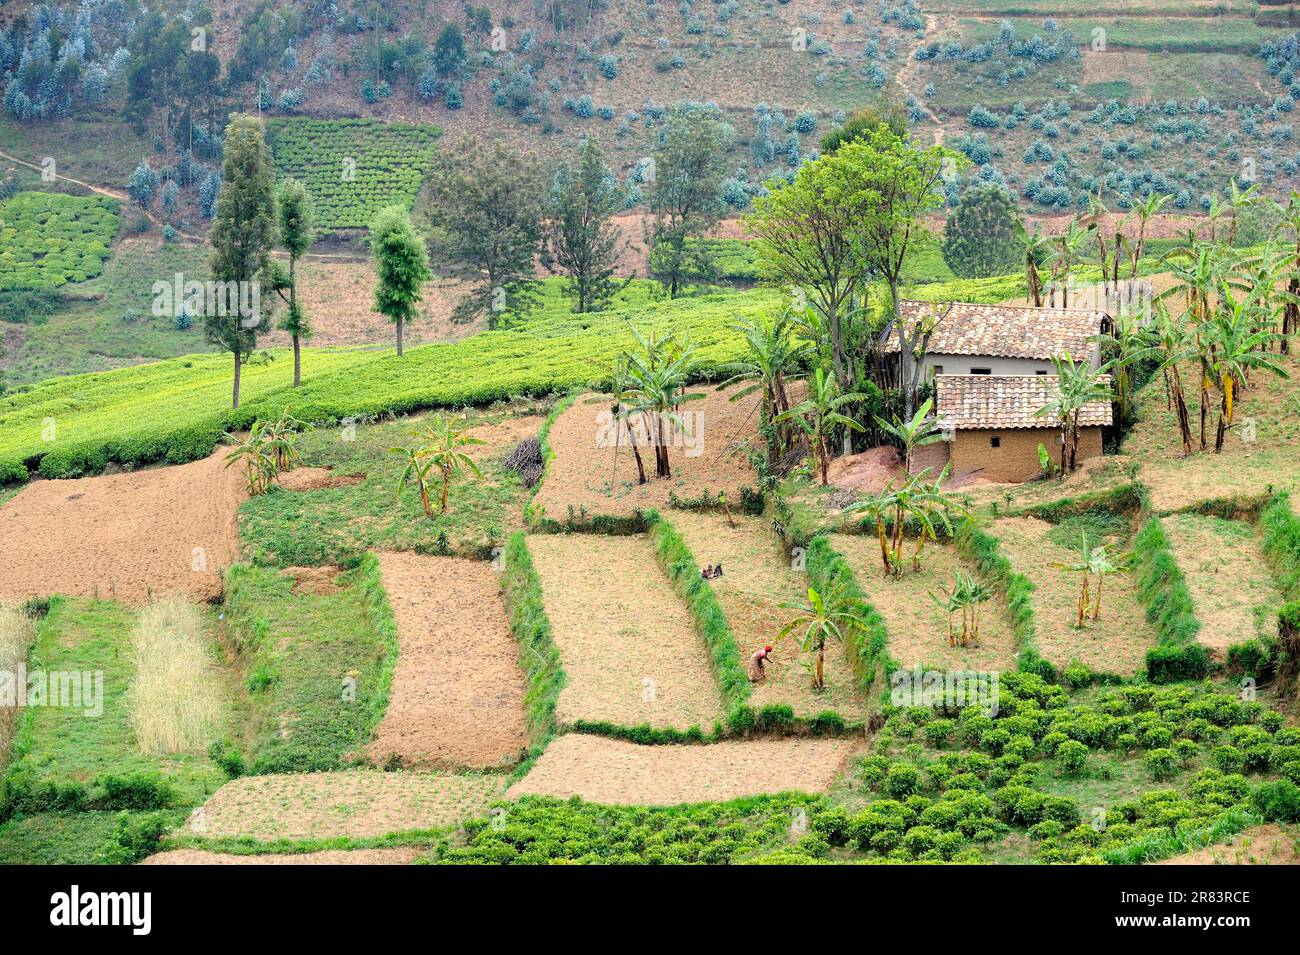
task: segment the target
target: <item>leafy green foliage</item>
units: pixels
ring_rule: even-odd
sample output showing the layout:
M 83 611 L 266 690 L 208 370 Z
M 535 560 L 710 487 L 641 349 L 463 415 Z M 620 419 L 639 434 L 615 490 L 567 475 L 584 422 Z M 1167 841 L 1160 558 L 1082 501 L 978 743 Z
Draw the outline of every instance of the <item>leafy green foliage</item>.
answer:
M 118 228 L 118 205 L 115 200 L 99 196 L 85 197 L 35 192 L 25 192 L 0 202 L 0 290 L 23 289 L 52 289 L 70 282 L 81 282 L 98 275 L 102 270 Z
M 316 119 L 272 119 L 266 126 L 277 174 L 301 180 L 312 197 L 315 219 L 322 236 L 339 230 L 367 228 L 380 208 L 397 203 L 409 210 L 422 184 L 424 171 L 432 159 L 440 130 L 435 126 L 379 122 L 368 119 L 320 120 Z
M 1006 190 L 996 185 L 968 187 L 945 224 L 945 236 L 942 248 L 944 260 L 956 276 L 964 278 L 984 278 L 1013 272 L 1020 260 L 1020 245 L 1016 236 L 1017 213 L 1014 200 Z

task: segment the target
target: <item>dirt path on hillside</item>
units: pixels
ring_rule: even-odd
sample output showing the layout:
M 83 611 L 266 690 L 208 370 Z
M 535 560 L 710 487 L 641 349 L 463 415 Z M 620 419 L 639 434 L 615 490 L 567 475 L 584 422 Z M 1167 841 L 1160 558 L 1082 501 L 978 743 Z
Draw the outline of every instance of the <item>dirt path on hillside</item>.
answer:
M 89 478 L 33 481 L 0 509 L 0 598 L 19 600 L 55 593 L 115 600 L 141 607 L 153 596 L 176 592 L 197 600 L 215 600 L 222 594 L 224 571 L 236 560 L 238 541 L 237 507 L 247 498 L 241 469 L 225 467 L 228 448 L 222 447 L 205 459 L 192 463 Z
M 757 795 L 796 791 L 815 793 L 827 791 L 857 746 L 857 740 L 760 740 L 699 745 L 641 745 L 589 735 L 568 734 L 553 741 L 526 777 L 512 786 L 506 796 L 543 795 L 566 798 L 576 795 L 591 802 L 615 805 L 660 805 L 727 800 Z
M 721 715 L 721 701 L 706 647 L 687 609 L 656 562 L 650 541 L 643 536 L 619 537 L 579 534 L 571 535 L 532 535 L 528 546 L 542 584 L 544 604 L 567 679 L 556 710 L 559 723 L 567 725 L 579 720 L 602 721 L 629 727 L 640 725 L 685 730 L 695 725 L 709 732 Z
M 355 771 L 241 777 L 226 784 L 190 817 L 185 828 L 188 833 L 209 836 L 246 836 L 259 839 L 369 838 L 393 833 L 450 826 L 483 813 L 498 796 L 504 779 L 498 775 L 464 776 L 361 770 Z
M 451 768 L 498 768 L 517 762 L 528 745 L 523 708 L 525 681 L 517 662 L 518 647 L 510 632 L 495 571 L 488 562 L 405 553 L 379 554 L 382 582 L 397 622 L 399 651 L 389 704 L 369 750 L 372 760 L 381 765 L 396 757 L 403 766 Z

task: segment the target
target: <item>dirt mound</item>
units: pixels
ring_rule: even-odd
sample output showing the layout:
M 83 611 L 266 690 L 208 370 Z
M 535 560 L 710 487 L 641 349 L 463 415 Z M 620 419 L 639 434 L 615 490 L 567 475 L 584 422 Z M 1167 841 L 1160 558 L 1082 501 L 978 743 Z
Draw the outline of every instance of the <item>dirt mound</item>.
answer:
M 0 562 L 0 598 L 19 600 L 56 593 L 115 599 L 133 606 L 143 606 L 152 594 L 179 593 L 200 601 L 220 598 L 224 570 L 236 559 L 238 540 L 237 508 L 247 497 L 240 468 L 225 468 L 228 449 L 222 447 L 207 458 L 193 463 L 83 479 L 35 481 L 0 508 L 0 553 L 22 557 Z
M 584 720 L 685 730 L 696 725 L 708 731 L 721 715 L 721 702 L 706 646 L 696 630 L 693 619 L 656 562 L 650 542 L 643 537 L 613 537 L 581 534 L 573 535 L 534 535 L 528 542 L 542 585 L 544 603 L 567 679 L 558 702 L 557 717 L 562 725 Z
M 1295 865 L 1300 864 L 1300 829 L 1294 826 L 1285 827 L 1270 824 L 1250 828 L 1231 838 L 1224 844 L 1209 846 L 1160 861 L 1158 865 Z
M 490 563 L 407 553 L 386 553 L 379 556 L 383 585 L 395 614 L 398 632 L 399 655 L 388 706 L 369 753 L 378 764 L 397 756 L 403 766 L 435 766 L 445 768 L 496 768 L 516 762 L 528 745 L 523 708 L 525 681 L 517 662 L 518 649 L 500 599 L 499 583 Z
M 366 474 L 336 475 L 332 469 L 323 467 L 299 467 L 283 473 L 275 481 L 283 489 L 289 491 L 309 491 L 356 485 L 365 480 Z
M 866 451 L 833 459 L 828 466 L 828 481 L 837 488 L 872 493 L 880 491 L 890 481 L 901 481 L 904 475 L 901 456 L 895 447 L 887 445 L 870 449 Z
M 390 848 L 361 850 L 329 850 L 305 853 L 247 855 L 218 853 L 195 849 L 178 849 L 157 853 L 142 860 L 140 865 L 409 865 L 426 850 L 416 847 Z
M 569 733 L 553 741 L 526 777 L 512 786 L 506 796 L 543 795 L 566 798 L 576 795 L 590 802 L 621 805 L 658 805 L 727 800 L 748 796 L 795 791 L 815 793 L 827 790 L 854 750 L 857 741 L 791 739 L 717 743 L 710 745 L 663 745 L 643 746 L 596 736 Z
M 293 593 L 298 596 L 303 594 L 321 596 L 327 596 L 340 592 L 343 588 L 338 585 L 336 580 L 343 568 L 327 565 L 318 567 L 290 567 L 280 571 L 280 575 L 294 579 Z
M 467 818 L 485 813 L 489 804 L 498 797 L 503 781 L 497 776 L 461 776 L 362 770 L 357 771 L 241 777 L 226 784 L 189 818 L 186 829 L 193 834 L 213 836 L 247 836 L 258 839 L 368 838 L 392 833 L 452 826 Z

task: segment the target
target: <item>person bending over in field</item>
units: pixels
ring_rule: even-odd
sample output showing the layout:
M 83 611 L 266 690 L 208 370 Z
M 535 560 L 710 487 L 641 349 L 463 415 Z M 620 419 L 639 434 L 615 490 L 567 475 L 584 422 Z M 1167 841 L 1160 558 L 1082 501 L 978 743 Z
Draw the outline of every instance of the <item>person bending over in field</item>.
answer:
M 769 660 L 773 649 L 769 644 L 753 654 L 750 659 L 748 676 L 751 683 L 763 682 L 766 678 L 766 664 Z

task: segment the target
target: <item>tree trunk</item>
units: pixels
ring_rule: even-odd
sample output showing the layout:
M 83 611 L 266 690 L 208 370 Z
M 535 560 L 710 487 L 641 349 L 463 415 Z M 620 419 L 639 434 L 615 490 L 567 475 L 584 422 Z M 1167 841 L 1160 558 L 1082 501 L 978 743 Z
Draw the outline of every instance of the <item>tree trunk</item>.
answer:
M 232 391 L 232 409 L 238 409 L 239 405 L 240 392 L 241 372 L 242 368 L 240 351 L 236 348 L 233 352 L 234 360 L 233 393 Z
M 294 359 L 294 374 L 293 387 L 298 388 L 301 384 L 301 371 L 300 340 L 299 336 L 296 331 L 292 336 L 293 351 Z
M 404 322 L 403 318 L 399 316 L 396 321 L 397 353 L 399 357 L 403 355 L 404 351 Z
M 445 514 L 447 507 L 449 475 L 444 471 L 442 477 L 442 484 L 440 498 L 440 512 Z

